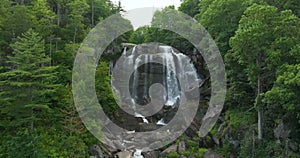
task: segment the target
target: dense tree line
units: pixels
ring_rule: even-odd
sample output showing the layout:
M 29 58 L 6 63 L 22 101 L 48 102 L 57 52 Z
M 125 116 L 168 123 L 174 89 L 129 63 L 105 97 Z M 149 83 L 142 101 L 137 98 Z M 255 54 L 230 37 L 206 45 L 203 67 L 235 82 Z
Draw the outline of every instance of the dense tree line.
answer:
M 300 105 L 297 97 L 300 91 L 299 64 L 299 55 L 300 27 L 299 12 L 300 2 L 296 0 L 281 1 L 257 0 L 252 1 L 236 0 L 203 0 L 191 8 L 199 8 L 199 13 L 194 15 L 189 12 L 193 9 L 184 7 L 178 8 L 184 12 L 195 17 L 209 32 L 215 40 L 224 58 L 228 80 L 228 88 L 225 106 L 222 117 L 225 120 L 215 127 L 216 131 L 221 126 L 223 131 L 219 135 L 224 141 L 223 148 L 218 147 L 215 149 L 225 157 L 229 157 L 230 153 L 242 157 L 299 157 L 299 132 L 300 122 L 299 115 Z M 191 0 L 187 0 L 183 3 L 185 7 L 196 3 Z M 234 142 L 238 142 L 240 147 L 234 147 Z
M 300 157 L 300 102 L 298 98 L 300 94 L 300 23 L 299 16 L 300 0 L 288 0 L 284 1 L 272 0 L 184 0 L 178 10 L 194 18 L 207 29 L 216 42 L 224 59 L 228 81 L 228 86 L 225 107 L 218 122 L 208 136 L 204 138 L 208 143 L 212 138 L 216 138 L 223 143 L 206 145 L 202 148 L 211 148 L 224 157 Z M 89 146 L 100 143 L 83 126 L 74 106 L 71 89 L 71 76 L 73 61 L 80 44 L 90 30 L 105 18 L 123 9 L 108 0 L 1 0 L 0 5 L 0 141 L 0 157 L 88 157 Z M 129 42 L 137 44 L 149 42 L 158 42 L 173 46 L 180 51 L 186 53 L 195 51 L 194 46 L 182 37 L 173 32 L 149 27 L 141 27 L 115 40 L 108 48 L 108 52 L 115 52 L 106 55 L 100 62 L 95 76 L 101 76 L 96 80 L 97 94 L 101 104 L 109 115 L 116 115 L 117 108 L 112 95 L 109 83 L 110 77 L 108 73 L 109 61 L 116 58 L 122 51 L 120 42 Z M 162 15 L 167 15 L 167 9 L 175 9 L 171 6 L 155 14 L 151 25 L 163 24 Z M 187 25 L 178 20 L 173 26 Z M 192 152 L 203 152 L 201 148 Z
M 86 130 L 77 114 L 73 101 L 70 84 L 74 57 L 80 44 L 90 29 L 103 19 L 115 13 L 120 11 L 120 7 L 107 0 L 4 0 L 0 2 L 0 32 L 1 36 L 0 43 L 0 129 L 1 136 L 0 141 L 0 157 L 88 157 L 89 153 L 89 148 L 94 144 L 100 143 Z M 98 81 L 99 85 L 109 84 L 108 78 Z M 98 73 L 107 74 L 108 72 L 105 65 Z M 107 91 L 111 90 L 106 86 L 102 86 Z
M 300 1 L 295 0 L 281 1 L 255 0 L 251 1 L 241 0 L 184 0 L 179 9 L 179 10 L 195 18 L 200 24 L 204 26 L 215 40 L 224 59 L 228 81 L 228 86 L 225 107 L 218 123 L 211 132 L 211 136 L 204 138 L 208 141 L 214 137 L 222 141 L 222 145 L 218 144 L 205 146 L 208 148 L 214 148 L 217 152 L 225 157 L 233 156 L 246 157 L 299 157 L 300 152 L 299 131 L 300 124 L 299 115 L 300 105 L 298 100 L 300 79 L 299 76 L 299 56 L 300 26 L 299 13 Z M 160 42 L 172 46 L 185 53 L 192 52 L 194 49 L 190 43 L 180 36 L 173 32 L 149 27 L 143 27 L 134 32 L 132 36 L 131 42 L 136 43 L 141 43 L 153 41 Z M 175 8 L 171 6 L 159 12 L 156 12 L 151 25 L 162 24 L 164 15 L 168 15 L 167 9 Z M 175 27 L 185 25 L 182 21 L 178 21 L 173 24 Z

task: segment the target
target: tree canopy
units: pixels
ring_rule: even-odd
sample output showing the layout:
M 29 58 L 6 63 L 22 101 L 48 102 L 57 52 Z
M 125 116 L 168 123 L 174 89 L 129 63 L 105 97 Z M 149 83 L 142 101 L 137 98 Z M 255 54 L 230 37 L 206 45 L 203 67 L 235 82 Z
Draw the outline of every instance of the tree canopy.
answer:
M 191 138 L 184 135 L 173 143 L 181 148 L 182 142 L 186 144 L 185 150 L 167 153 L 164 157 L 200 157 L 214 153 L 226 158 L 239 157 L 243 158 L 266 157 L 300 157 L 300 151 L 300 79 L 300 0 L 183 0 L 178 10 L 184 13 L 206 28 L 216 43 L 225 62 L 227 79 L 227 93 L 224 108 L 216 124 L 207 136 Z M 96 143 L 103 149 L 107 147 L 89 133 L 79 117 L 74 104 L 72 90 L 72 71 L 75 56 L 87 34 L 100 22 L 111 15 L 119 12 L 124 13 L 121 2 L 117 4 L 109 0 L 1 0 L 0 5 L 0 138 L 0 158 L 4 158 L 85 157 L 91 156 L 90 148 Z M 150 26 L 144 26 L 128 32 L 115 39 L 106 49 L 97 67 L 95 74 L 95 84 L 98 100 L 107 115 L 126 126 L 127 121 L 120 117 L 119 108 L 112 93 L 110 69 L 122 53 L 124 48 L 121 43 L 131 43 L 138 44 L 156 42 L 171 46 L 190 57 L 192 63 L 206 82 L 200 89 L 202 94 L 206 94 L 200 102 L 203 114 L 208 109 L 211 90 L 209 72 L 203 58 L 191 43 L 183 37 L 174 32 L 157 28 L 158 26 L 173 27 L 178 29 L 195 28 L 193 24 L 182 21 L 181 14 L 169 11 L 175 6 L 170 6 L 155 12 Z M 110 34 L 122 28 L 122 24 L 108 29 Z M 176 19 L 169 23 L 167 18 Z

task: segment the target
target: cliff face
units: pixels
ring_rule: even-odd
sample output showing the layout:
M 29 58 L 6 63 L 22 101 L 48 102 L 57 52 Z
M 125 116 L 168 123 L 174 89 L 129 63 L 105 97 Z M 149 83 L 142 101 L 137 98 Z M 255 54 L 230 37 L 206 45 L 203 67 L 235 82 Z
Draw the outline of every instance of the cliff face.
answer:
M 195 51 L 183 54 L 171 47 L 152 43 L 150 44 L 144 44 L 136 46 L 130 49 L 125 49 L 121 57 L 113 64 L 111 72 L 113 78 L 111 83 L 114 91 L 119 97 L 120 108 L 116 116 L 109 116 L 112 121 L 120 127 L 133 132 L 150 132 L 161 128 L 167 125 L 172 121 L 177 123 L 172 130 L 179 130 L 182 128 L 187 129 L 182 137 L 188 140 L 198 136 L 198 132 L 200 128 L 202 119 L 208 107 L 205 100 L 209 99 L 210 91 L 208 87 L 208 81 L 204 66 L 203 60 L 199 54 Z M 180 109 L 180 104 L 184 101 L 190 101 L 191 108 L 194 103 L 198 108 L 190 112 L 189 106 Z M 162 144 L 161 140 L 155 140 L 152 144 Z M 175 117 L 178 112 L 181 112 L 181 116 L 176 118 Z M 188 123 L 188 117 L 194 118 Z M 141 107 L 142 111 L 137 109 Z
M 130 123 L 123 125 L 123 126 L 132 130 L 139 131 L 151 130 L 157 126 L 161 126 L 167 124 L 175 115 L 178 109 L 182 96 L 198 98 L 200 94 L 195 92 L 199 90 L 200 82 L 202 86 L 202 80 L 198 72 L 201 70 L 195 68 L 195 65 L 202 65 L 197 63 L 198 61 L 197 56 L 190 54 L 191 58 L 181 53 L 172 47 L 155 44 L 145 44 L 136 46 L 129 50 L 125 49 L 122 55 L 116 63 L 112 72 L 113 79 L 112 84 L 116 93 L 120 95 L 120 103 L 128 110 L 120 109 L 119 113 L 124 119 L 131 118 Z M 156 106 L 162 106 L 161 110 L 154 114 L 143 116 L 143 114 L 135 110 L 137 106 L 145 106 L 156 100 L 161 100 L 163 105 L 153 105 Z M 156 84 L 162 85 L 161 89 L 155 89 L 156 91 L 151 94 L 151 87 Z M 129 114 L 134 114 L 137 120 L 142 120 L 141 125 L 136 123 L 132 117 L 126 114 L 130 110 Z M 147 126 L 142 123 L 149 123 Z M 190 91 L 189 94 L 185 92 Z M 193 97 L 192 93 L 195 93 Z

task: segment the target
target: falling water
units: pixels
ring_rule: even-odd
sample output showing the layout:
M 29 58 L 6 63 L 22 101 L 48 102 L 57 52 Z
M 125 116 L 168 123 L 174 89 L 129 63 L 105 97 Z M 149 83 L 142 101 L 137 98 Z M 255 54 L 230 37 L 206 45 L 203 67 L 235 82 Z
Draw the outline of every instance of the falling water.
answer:
M 145 72 L 144 71 L 144 76 L 143 80 L 144 78 L 144 82 L 143 89 L 144 87 L 143 95 L 143 99 L 149 98 L 148 97 L 148 87 L 149 75 L 148 68 L 149 70 L 148 65 L 150 64 L 144 64 L 144 68 Z M 149 61 L 149 56 L 150 55 L 146 54 L 144 56 L 144 63 L 148 63 Z
M 143 54 L 144 50 L 145 51 L 143 47 L 135 46 L 131 51 L 127 51 L 126 47 L 122 56 L 124 57 L 123 64 L 124 73 L 128 69 L 133 69 L 135 70 L 132 75 L 131 86 L 131 98 L 132 108 L 134 111 L 137 103 L 143 105 L 141 102 L 144 102 L 144 105 L 149 101 L 149 95 L 148 91 L 150 86 L 154 83 L 154 81 L 160 80 L 165 89 L 165 92 L 163 97 L 165 101 L 165 106 L 170 106 L 174 109 L 177 105 L 182 95 L 182 90 L 187 90 L 198 85 L 199 78 L 193 65 L 188 57 L 184 54 L 175 52 L 172 47 L 166 46 L 160 46 L 155 50 L 150 50 L 151 53 Z M 161 72 L 156 72 L 155 76 L 152 68 L 156 66 L 154 65 L 152 59 L 158 59 L 162 61 Z M 135 113 L 135 117 L 139 117 L 143 119 L 144 123 L 148 123 L 148 120 L 143 116 L 141 114 Z M 164 117 L 155 124 L 160 125 L 166 125 Z M 184 82 L 179 84 L 179 80 L 184 81 Z M 114 89 L 118 89 L 117 87 Z
M 156 124 L 158 125 L 162 125 L 163 126 L 167 125 L 164 120 L 163 118 L 159 120 Z
M 174 106 L 179 98 L 180 98 L 180 92 L 178 87 L 178 83 L 176 75 L 177 74 L 176 72 L 174 58 L 172 51 L 172 48 L 167 46 L 162 46 L 160 47 L 164 50 L 162 55 L 165 61 L 166 69 L 166 85 L 165 85 L 167 93 L 166 98 L 167 100 L 165 104 L 167 106 Z

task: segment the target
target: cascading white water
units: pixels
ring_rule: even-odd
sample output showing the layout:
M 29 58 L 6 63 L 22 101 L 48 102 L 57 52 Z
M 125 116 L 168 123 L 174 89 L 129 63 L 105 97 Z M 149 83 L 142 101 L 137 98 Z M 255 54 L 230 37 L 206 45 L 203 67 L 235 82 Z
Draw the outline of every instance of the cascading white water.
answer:
M 148 85 L 149 77 L 149 73 L 147 72 L 149 68 L 148 67 L 149 64 L 144 64 L 144 71 L 145 69 L 144 76 L 144 82 L 143 89 L 144 87 L 143 97 L 146 98 L 148 97 Z M 149 56 L 150 55 L 146 54 L 144 56 L 144 63 L 148 63 L 149 61 Z
M 159 120 L 156 124 L 158 125 L 162 125 L 163 126 L 167 125 L 164 120 L 163 118 Z
M 143 47 L 135 46 L 132 51 L 128 51 L 125 47 L 122 57 L 123 64 L 120 68 L 125 69 L 121 71 L 125 73 L 130 69 L 134 69 L 133 75 L 131 81 L 131 97 L 132 109 L 135 111 L 137 103 L 141 104 L 149 102 L 149 88 L 155 81 L 159 80 L 164 87 L 165 88 L 165 92 L 163 97 L 165 102 L 165 106 L 170 106 L 174 108 L 176 107 L 182 95 L 182 91 L 189 89 L 194 86 L 198 86 L 199 77 L 190 59 L 184 54 L 175 52 L 173 48 L 169 46 L 159 46 L 154 50 L 150 50 L 150 53 L 143 53 Z M 153 59 L 161 61 L 162 65 L 160 66 L 161 72 L 155 72 L 157 67 L 157 65 L 153 65 Z M 148 123 L 148 120 L 142 115 L 136 112 L 135 113 L 135 117 L 139 117 L 143 119 L 144 123 Z M 166 125 L 164 117 L 155 124 L 162 125 Z M 179 80 L 183 81 L 179 86 Z M 114 89 L 118 89 L 116 86 Z
M 162 50 L 163 48 L 163 52 L 162 56 L 165 62 L 166 70 L 165 76 L 166 81 L 166 85 L 165 85 L 167 93 L 166 98 L 167 99 L 165 105 L 168 106 L 174 106 L 179 98 L 180 98 L 180 94 L 179 87 L 176 75 L 177 74 L 174 60 L 173 51 L 172 53 L 173 49 L 171 47 L 165 46 L 161 46 Z
M 143 99 L 148 97 L 148 90 L 149 86 L 148 85 L 151 72 L 150 74 L 148 70 L 149 68 L 149 64 L 144 64 L 143 85 L 143 94 L 138 94 L 138 90 L 139 86 L 140 82 L 140 74 L 138 70 L 138 66 L 140 65 L 140 62 L 144 61 L 144 63 L 148 63 L 152 61 L 148 59 L 152 59 L 154 55 L 160 56 L 163 60 L 163 85 L 165 86 L 166 92 L 165 96 L 164 97 L 166 101 L 165 104 L 166 106 L 170 106 L 174 107 L 178 99 L 180 99 L 180 91 L 178 82 L 176 74 L 177 74 L 176 69 L 174 58 L 174 56 L 179 58 L 182 56 L 176 56 L 172 48 L 173 47 L 165 46 L 161 46 L 159 47 L 163 50 L 162 52 L 158 54 L 143 54 L 137 57 L 133 63 L 135 71 L 134 72 L 133 83 L 132 87 L 133 87 L 132 95 L 135 101 L 139 98 L 137 97 L 144 97 L 139 99 Z M 133 59 L 133 55 L 128 58 Z M 135 54 L 134 52 L 131 54 Z

